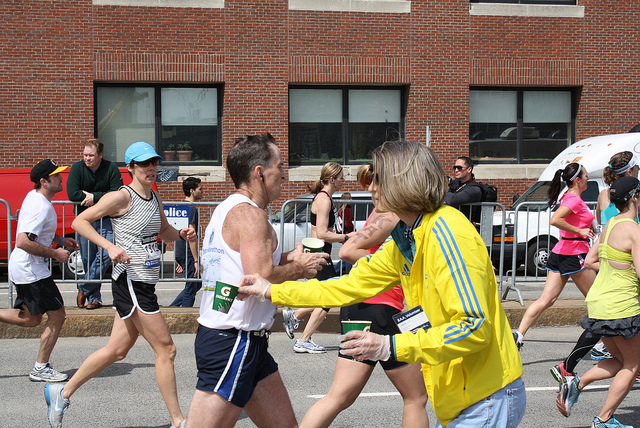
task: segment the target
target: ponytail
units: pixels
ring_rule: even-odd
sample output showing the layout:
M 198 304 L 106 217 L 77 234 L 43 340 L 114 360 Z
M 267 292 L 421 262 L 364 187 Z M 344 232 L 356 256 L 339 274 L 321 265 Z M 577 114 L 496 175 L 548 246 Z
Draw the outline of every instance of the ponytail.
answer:
M 553 179 L 552 179 L 548 193 L 548 206 L 552 207 L 556 205 L 558 197 L 562 188 L 562 180 L 567 187 L 571 187 L 574 180 L 582 174 L 582 166 L 577 163 L 570 163 L 563 169 L 558 169 L 554 175 Z

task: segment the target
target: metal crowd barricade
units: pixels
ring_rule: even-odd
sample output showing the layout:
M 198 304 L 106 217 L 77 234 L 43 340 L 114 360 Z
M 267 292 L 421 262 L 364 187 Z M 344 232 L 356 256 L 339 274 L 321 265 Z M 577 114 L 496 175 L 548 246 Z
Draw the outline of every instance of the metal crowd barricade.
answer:
M 101 268 L 99 278 L 89 280 L 83 279 L 88 268 L 89 267 L 83 266 L 81 255 L 79 251 L 73 251 L 67 264 L 60 264 L 61 275 L 61 279 L 56 279 L 56 282 L 71 283 L 111 283 L 110 269 L 105 272 Z M 161 263 L 162 267 L 159 280 L 161 282 L 201 282 L 201 270 L 199 269 L 198 278 L 187 278 L 187 274 L 186 270 L 182 273 L 176 273 L 177 264 L 175 260 L 175 252 L 170 250 L 166 252 L 167 248 L 173 249 L 173 244 L 168 244 L 160 240 L 157 245 L 162 249 Z M 203 234 L 212 212 L 220 202 L 198 202 L 176 201 L 163 202 L 163 207 L 165 211 L 170 207 L 176 205 L 194 207 L 198 210 L 198 218 L 199 218 L 197 247 L 200 254 Z M 62 226 L 66 236 L 79 240 L 70 227 L 72 220 L 66 217 L 67 209 L 62 210 Z M 69 201 L 51 201 L 55 205 L 74 205 L 74 203 Z M 106 221 L 105 218 L 100 221 Z
M 486 247 L 493 265 L 498 286 L 498 291 L 500 296 L 506 295 L 506 291 L 503 292 L 503 287 L 506 281 L 505 268 L 505 232 L 506 212 L 505 208 L 502 204 L 495 202 L 477 202 L 460 206 L 460 210 L 476 227 Z M 521 297 L 520 298 L 521 304 L 523 304 Z
M 521 282 L 538 282 L 546 280 L 546 264 L 552 248 L 559 241 L 559 230 L 555 227 L 551 226 L 550 221 L 555 211 L 547 209 L 549 205 L 544 201 L 538 202 L 523 202 L 514 207 L 514 210 L 509 212 L 506 223 L 507 237 L 511 241 L 506 251 L 510 256 L 510 269 L 507 273 L 508 278 L 507 287 L 503 295 L 504 300 L 508 291 L 513 290 L 517 292 L 522 304 L 522 298 L 520 292 L 515 286 L 516 280 L 516 272 L 521 264 L 523 267 L 523 274 L 516 281 Z M 596 202 L 587 202 L 588 206 L 595 211 Z
M 311 236 L 310 214 L 311 198 L 296 198 L 285 201 L 282 205 L 279 212 L 275 216 L 272 223 L 276 228 L 281 244 L 282 251 L 285 252 L 295 249 L 297 243 L 301 242 L 305 238 Z M 359 199 L 355 200 L 349 199 L 334 199 L 334 203 L 338 206 L 344 203 L 351 205 L 353 214 L 353 220 L 355 231 L 362 228 L 367 218 L 373 209 L 373 204 L 371 199 Z M 332 248 L 331 258 L 334 262 L 334 266 L 339 260 L 339 251 L 342 245 L 338 243 L 333 243 Z M 341 262 L 338 268 L 340 270 L 339 274 L 346 273 L 346 264 Z

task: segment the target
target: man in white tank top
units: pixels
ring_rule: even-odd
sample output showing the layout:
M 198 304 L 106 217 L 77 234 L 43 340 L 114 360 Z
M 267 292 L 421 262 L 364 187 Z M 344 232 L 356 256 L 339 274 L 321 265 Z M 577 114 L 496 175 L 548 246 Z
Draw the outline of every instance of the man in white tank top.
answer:
M 269 222 L 266 209 L 269 203 L 279 198 L 285 176 L 282 157 L 273 137 L 269 133 L 238 138 L 227 156 L 227 168 L 237 190 L 217 207 L 206 230 L 202 247 L 203 295 L 200 308 L 199 327 L 195 342 L 198 382 L 188 415 L 186 427 L 233 427 L 243 409 L 256 424 L 282 427 L 297 426 L 292 406 L 275 362 L 267 350 L 269 329 L 275 318 L 276 306 L 257 297 L 250 297 L 243 301 L 235 300 L 227 314 L 212 309 L 216 280 L 237 285 L 244 274 L 258 273 L 273 282 L 314 277 L 328 255 L 323 253 L 303 253 L 301 244 L 293 251 L 282 255 L 275 230 Z

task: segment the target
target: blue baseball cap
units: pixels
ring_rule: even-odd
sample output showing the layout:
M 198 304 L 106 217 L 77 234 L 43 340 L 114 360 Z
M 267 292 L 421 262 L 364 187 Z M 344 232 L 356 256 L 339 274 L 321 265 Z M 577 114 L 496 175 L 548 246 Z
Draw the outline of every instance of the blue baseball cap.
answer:
M 150 159 L 155 158 L 164 159 L 159 155 L 157 154 L 155 150 L 152 146 L 145 142 L 136 142 L 128 147 L 125 153 L 125 164 L 130 164 L 132 160 L 138 162 L 143 162 Z

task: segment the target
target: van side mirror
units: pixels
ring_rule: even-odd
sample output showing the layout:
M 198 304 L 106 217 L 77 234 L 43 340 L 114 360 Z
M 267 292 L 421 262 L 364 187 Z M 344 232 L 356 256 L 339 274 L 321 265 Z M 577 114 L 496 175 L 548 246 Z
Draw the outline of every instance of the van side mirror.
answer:
M 514 195 L 513 193 L 512 202 L 513 203 L 517 202 L 516 201 L 519 197 L 519 196 L 516 192 Z

